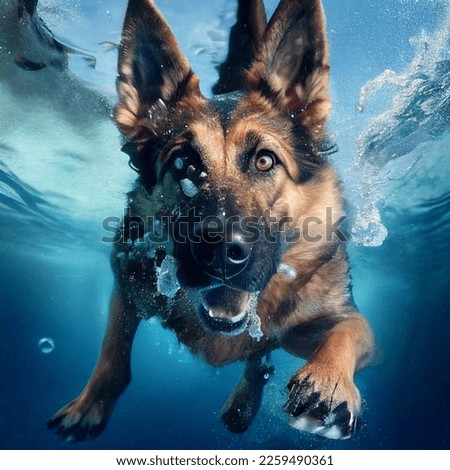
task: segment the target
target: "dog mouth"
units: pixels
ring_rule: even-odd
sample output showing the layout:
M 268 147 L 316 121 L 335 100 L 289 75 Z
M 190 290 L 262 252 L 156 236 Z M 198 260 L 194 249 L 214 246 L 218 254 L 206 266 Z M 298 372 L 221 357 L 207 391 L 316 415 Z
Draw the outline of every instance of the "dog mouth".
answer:
M 249 335 L 258 342 L 263 336 L 260 319 L 257 314 L 257 307 L 260 292 L 240 290 L 225 284 L 216 284 L 212 286 L 194 289 L 197 293 L 193 300 L 197 305 L 196 310 L 203 327 L 210 332 L 221 335 L 236 336 L 247 330 Z M 167 255 L 156 271 L 158 292 L 170 299 L 174 298 L 182 286 L 179 281 L 179 264 L 174 257 Z
M 200 297 L 201 301 L 198 310 L 199 316 L 204 326 L 213 333 L 234 336 L 240 334 L 246 330 L 255 312 L 256 308 L 252 309 L 252 303 L 256 307 L 256 294 L 238 290 L 226 286 L 225 285 L 200 291 Z

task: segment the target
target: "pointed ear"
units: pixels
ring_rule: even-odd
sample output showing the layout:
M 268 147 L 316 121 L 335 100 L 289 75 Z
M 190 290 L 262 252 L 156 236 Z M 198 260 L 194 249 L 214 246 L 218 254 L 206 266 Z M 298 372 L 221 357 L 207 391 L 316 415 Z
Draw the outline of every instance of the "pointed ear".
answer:
M 166 22 L 151 0 L 129 0 L 120 46 L 117 85 L 119 100 L 115 108 L 115 120 L 120 130 L 125 134 L 133 136 L 137 134 L 142 127 L 142 121 L 148 117 L 149 110 L 161 107 L 160 101 L 168 102 L 177 100 L 190 93 L 199 93 L 198 79 L 193 73 L 186 59 L 181 52 L 175 38 Z
M 212 89 L 214 95 L 232 92 L 238 90 L 242 90 L 245 76 L 245 70 L 249 68 L 261 41 L 267 25 L 267 20 L 263 0 L 238 0 L 238 6 L 235 25 L 231 29 L 230 33 L 228 55 L 226 59 L 218 68 L 219 74 L 219 79 Z
M 252 66 L 247 74 L 246 84 L 249 91 L 256 91 L 279 106 L 287 108 L 290 113 L 296 116 L 301 125 L 309 128 L 313 137 L 321 137 L 330 109 L 328 88 L 329 76 L 329 61 L 325 19 L 320 0 L 282 0 L 270 21 Z

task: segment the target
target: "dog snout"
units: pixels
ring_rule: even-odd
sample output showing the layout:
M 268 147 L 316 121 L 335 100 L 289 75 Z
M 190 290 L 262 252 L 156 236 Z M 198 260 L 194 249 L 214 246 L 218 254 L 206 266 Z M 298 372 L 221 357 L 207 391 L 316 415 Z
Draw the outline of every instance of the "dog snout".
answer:
M 202 268 L 205 273 L 211 277 L 225 281 L 234 277 L 241 273 L 245 268 L 250 258 L 252 251 L 252 242 L 246 239 L 245 235 L 239 228 L 235 227 L 230 228 L 224 221 L 219 219 L 211 220 L 207 219 L 195 225 L 194 230 L 194 236 L 190 243 L 191 252 L 194 259 Z
M 226 262 L 230 264 L 241 265 L 247 262 L 250 256 L 252 249 L 252 245 L 246 241 L 241 233 L 233 233 L 230 242 L 226 242 L 225 250 L 225 254 Z

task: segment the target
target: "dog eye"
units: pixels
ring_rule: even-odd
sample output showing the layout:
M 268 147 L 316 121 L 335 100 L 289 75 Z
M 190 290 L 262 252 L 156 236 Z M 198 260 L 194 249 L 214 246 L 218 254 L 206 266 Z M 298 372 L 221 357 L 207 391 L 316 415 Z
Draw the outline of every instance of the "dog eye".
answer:
M 276 159 L 274 155 L 270 152 L 265 150 L 260 152 L 256 155 L 255 164 L 256 169 L 262 172 L 266 172 L 272 169 L 276 164 Z

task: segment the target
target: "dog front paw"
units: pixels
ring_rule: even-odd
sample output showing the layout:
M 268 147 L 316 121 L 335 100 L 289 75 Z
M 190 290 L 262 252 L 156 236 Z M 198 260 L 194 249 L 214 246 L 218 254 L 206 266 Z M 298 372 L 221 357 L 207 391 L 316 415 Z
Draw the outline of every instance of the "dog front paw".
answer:
M 59 410 L 47 423 L 48 429 L 55 431 L 55 434 L 68 442 L 73 443 L 97 437 L 105 428 L 114 406 L 115 402 L 110 400 L 104 400 L 100 398 L 90 400 L 80 396 Z
M 288 385 L 289 398 L 284 407 L 291 416 L 289 424 L 296 429 L 332 439 L 347 439 L 351 436 L 355 428 L 358 414 L 360 410 L 360 395 L 352 380 L 336 376 L 327 377 L 313 371 L 307 367 L 292 378 Z

